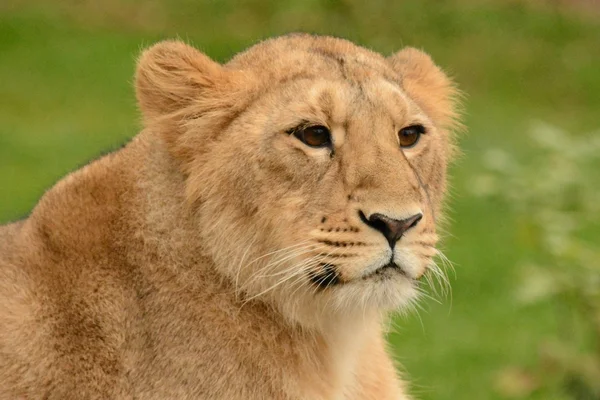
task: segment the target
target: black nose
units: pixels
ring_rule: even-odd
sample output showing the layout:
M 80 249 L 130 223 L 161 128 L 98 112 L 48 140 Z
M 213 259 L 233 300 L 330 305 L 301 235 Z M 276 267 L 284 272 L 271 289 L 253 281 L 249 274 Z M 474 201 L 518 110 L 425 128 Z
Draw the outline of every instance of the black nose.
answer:
M 394 248 L 395 244 L 407 230 L 417 225 L 422 218 L 422 214 L 419 213 L 405 219 L 399 220 L 388 217 L 382 214 L 376 213 L 369 216 L 367 220 L 363 212 L 359 212 L 360 216 L 363 221 L 364 222 L 371 227 L 379 231 L 385 236 L 389 243 L 390 247 Z

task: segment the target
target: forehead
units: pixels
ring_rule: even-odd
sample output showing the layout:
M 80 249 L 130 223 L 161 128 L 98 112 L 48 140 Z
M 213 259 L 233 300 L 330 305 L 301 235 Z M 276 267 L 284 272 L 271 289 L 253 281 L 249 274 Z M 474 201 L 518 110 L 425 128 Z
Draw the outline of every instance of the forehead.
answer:
M 262 88 L 259 92 L 271 92 L 275 89 L 282 88 L 291 117 L 301 115 L 311 119 L 318 114 L 323 122 L 336 122 L 342 124 L 365 115 L 374 113 L 381 117 L 392 117 L 393 121 L 401 123 L 411 115 L 422 114 L 414 102 L 407 96 L 402 87 L 402 79 L 381 55 L 342 39 L 327 37 L 304 35 L 294 35 L 268 40 L 258 44 L 233 58 L 227 65 L 228 67 L 250 71 Z
M 385 59 L 379 54 L 342 39 L 328 37 L 305 35 L 291 35 L 268 40 L 258 44 L 235 56 L 226 66 L 236 69 L 250 70 L 255 74 L 263 78 L 271 78 L 267 81 L 272 83 L 283 80 L 288 80 L 294 77 L 315 75 L 321 77 L 335 78 L 352 81 L 360 81 L 377 76 L 382 77 L 401 86 L 401 78 L 391 68 Z
M 361 118 L 368 114 L 390 115 L 400 119 L 419 112 L 413 103 L 398 86 L 380 77 L 374 77 L 358 81 L 336 80 L 320 80 L 313 82 L 307 81 L 305 94 L 299 97 L 298 102 L 302 103 L 327 115 L 330 120 L 339 123 L 343 120 L 347 121 L 356 118 Z
M 357 82 L 338 79 L 319 78 L 299 79 L 282 86 L 281 90 L 276 90 L 272 92 L 279 111 L 274 117 L 283 124 L 310 123 L 319 123 L 330 126 L 338 126 L 345 129 L 356 127 L 362 129 L 372 129 L 381 124 L 392 125 L 398 128 L 408 123 L 426 123 L 428 119 L 417 105 L 397 85 L 379 77 L 368 78 Z

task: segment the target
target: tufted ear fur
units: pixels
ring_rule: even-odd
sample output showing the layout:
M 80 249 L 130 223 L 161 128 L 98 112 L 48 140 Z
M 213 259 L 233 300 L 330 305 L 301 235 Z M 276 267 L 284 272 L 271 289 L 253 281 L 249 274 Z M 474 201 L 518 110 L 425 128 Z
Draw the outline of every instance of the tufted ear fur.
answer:
M 163 41 L 145 50 L 139 58 L 136 75 L 136 91 L 137 99 L 145 120 L 149 120 L 179 111 L 189 106 L 210 92 L 218 90 L 220 81 L 225 80 L 225 73 L 222 66 L 197 50 L 179 41 Z
M 172 154 L 184 164 L 190 163 L 196 153 L 204 149 L 204 144 L 214 137 L 233 115 L 244 107 L 252 81 L 247 74 L 227 69 L 194 48 L 179 41 L 163 41 L 144 51 L 139 59 L 136 74 L 136 95 L 143 117 L 145 125 L 152 126 L 152 130 L 160 132 Z
M 454 129 L 460 126 L 458 119 L 459 115 L 458 108 L 458 99 L 460 94 L 452 81 L 432 60 L 429 55 L 416 49 L 408 47 L 389 57 L 388 61 L 396 72 L 401 76 L 404 89 L 433 120 L 437 124 L 444 128 Z

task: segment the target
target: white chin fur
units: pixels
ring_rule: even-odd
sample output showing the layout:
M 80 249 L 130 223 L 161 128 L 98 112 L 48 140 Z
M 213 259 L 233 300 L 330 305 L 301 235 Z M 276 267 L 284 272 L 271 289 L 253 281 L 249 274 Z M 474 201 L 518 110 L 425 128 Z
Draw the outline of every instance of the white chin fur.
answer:
M 331 293 L 332 298 L 331 301 L 338 309 L 350 311 L 354 309 L 360 311 L 367 309 L 383 311 L 389 311 L 397 309 L 407 305 L 417 297 L 417 291 L 412 281 L 406 277 L 394 271 L 389 271 L 394 275 L 388 276 L 375 276 L 368 279 L 355 282 L 351 282 L 341 287 L 331 288 L 339 293 Z
M 367 316 L 384 312 L 400 310 L 408 306 L 417 299 L 418 293 L 415 282 L 398 272 L 394 272 L 387 276 L 376 276 L 368 279 L 355 281 L 327 288 L 320 292 L 303 293 L 307 295 L 294 299 L 287 298 L 279 304 L 285 317 L 291 321 L 307 327 L 323 327 L 334 321 L 349 320 L 358 320 Z

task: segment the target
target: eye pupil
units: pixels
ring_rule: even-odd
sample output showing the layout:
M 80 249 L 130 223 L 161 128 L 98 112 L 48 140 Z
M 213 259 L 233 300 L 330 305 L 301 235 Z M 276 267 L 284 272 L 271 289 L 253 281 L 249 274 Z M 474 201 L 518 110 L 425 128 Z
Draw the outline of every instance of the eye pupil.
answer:
M 326 127 L 322 126 L 311 126 L 303 128 L 294 131 L 294 135 L 300 140 L 307 145 L 311 147 L 323 147 L 331 145 L 331 136 L 330 132 Z
M 401 148 L 409 148 L 415 146 L 419 140 L 422 134 L 425 133 L 425 128 L 421 125 L 413 125 L 403 128 L 399 132 L 399 140 Z

